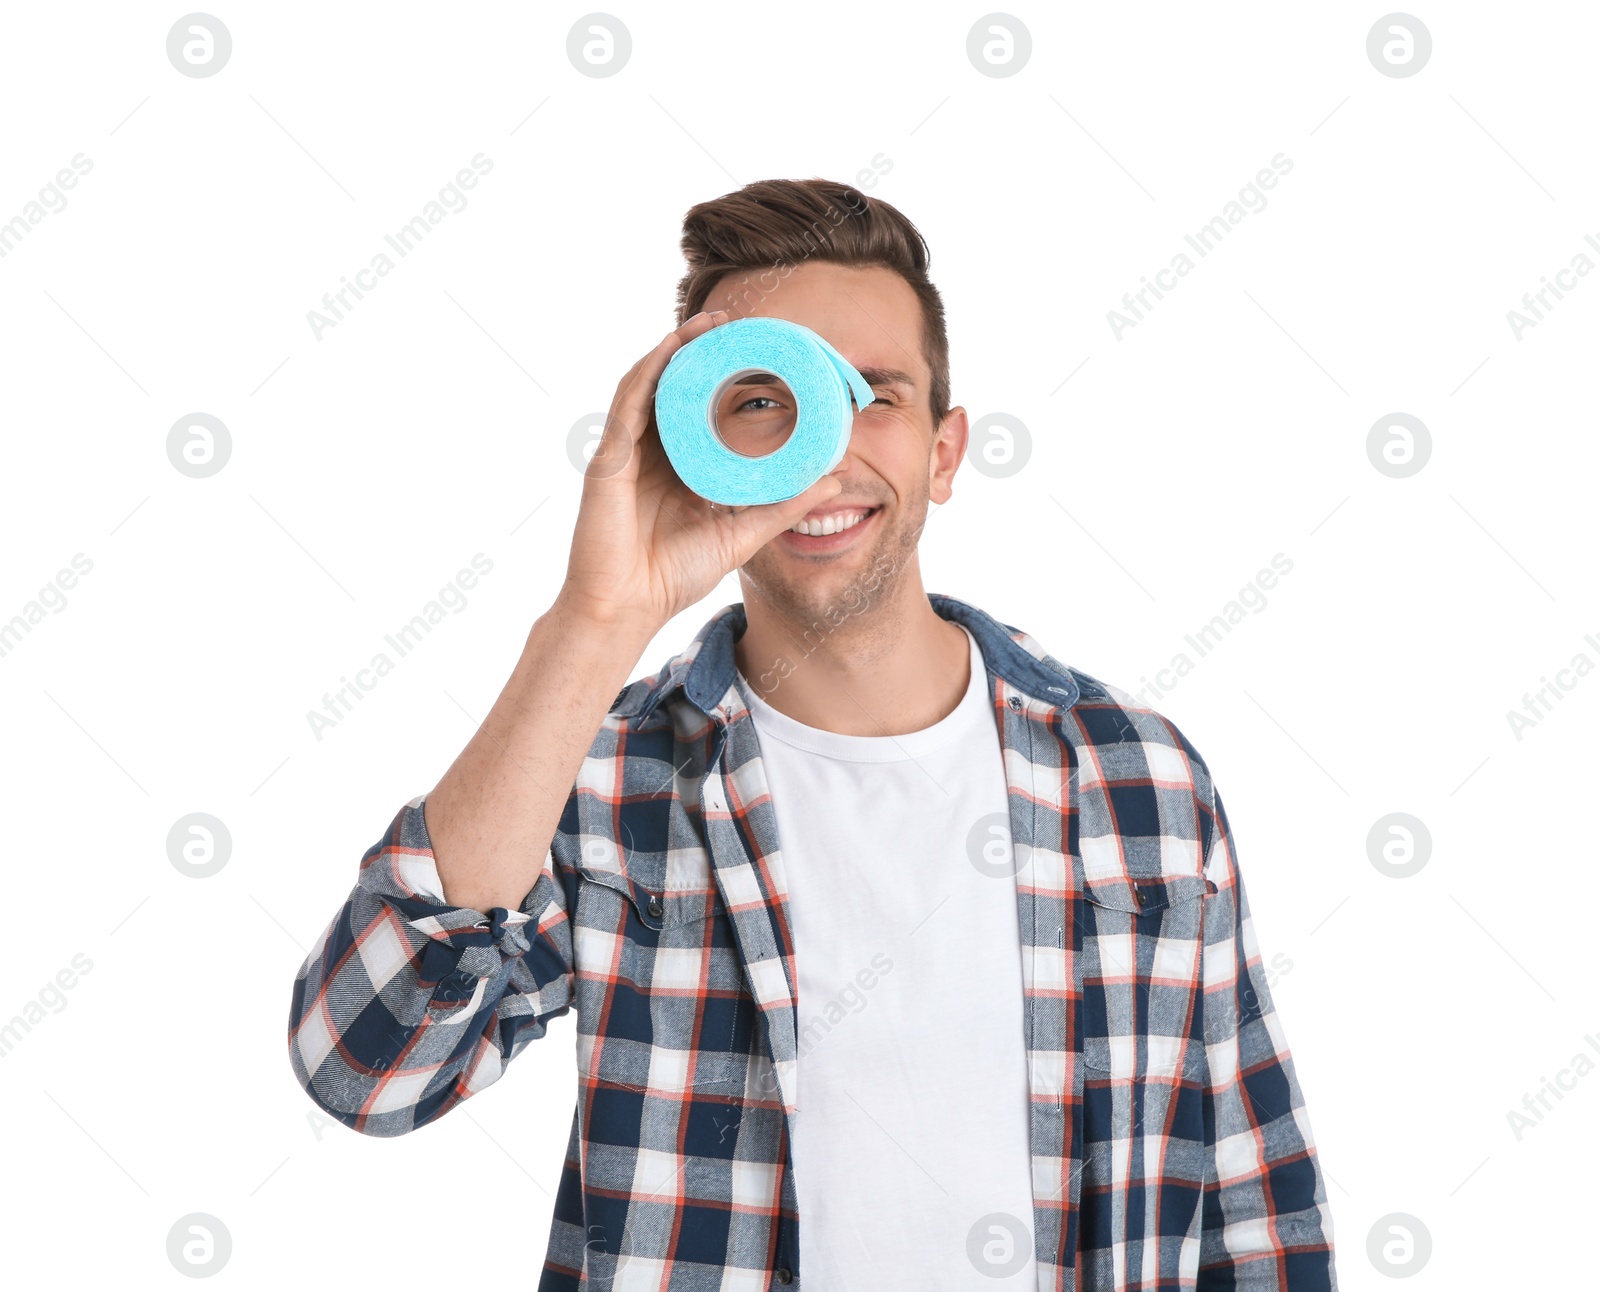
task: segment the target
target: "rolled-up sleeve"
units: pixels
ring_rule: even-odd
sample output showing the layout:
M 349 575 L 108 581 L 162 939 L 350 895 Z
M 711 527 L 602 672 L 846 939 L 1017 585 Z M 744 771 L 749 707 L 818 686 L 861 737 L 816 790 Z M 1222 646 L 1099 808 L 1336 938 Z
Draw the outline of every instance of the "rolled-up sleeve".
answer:
M 544 1035 L 548 1021 L 568 1011 L 574 1001 L 572 943 L 566 886 L 550 854 L 518 911 L 497 907 L 487 912 L 446 904 L 419 796 L 401 808 L 381 840 L 363 855 L 358 883 L 297 972 L 287 1033 L 289 1055 L 296 1078 L 314 1102 L 333 1117 L 365 1135 L 397 1136 L 424 1125 L 499 1079 L 506 1065 L 531 1041 Z
M 1205 899 L 1204 1000 L 1207 1067 L 1203 1106 L 1207 1155 L 1198 1289 L 1251 1289 L 1257 1292 L 1333 1292 L 1337 1288 L 1333 1256 L 1333 1224 L 1307 1112 L 1281 1022 L 1273 1007 L 1221 798 L 1214 795 L 1206 873 L 1218 890 Z

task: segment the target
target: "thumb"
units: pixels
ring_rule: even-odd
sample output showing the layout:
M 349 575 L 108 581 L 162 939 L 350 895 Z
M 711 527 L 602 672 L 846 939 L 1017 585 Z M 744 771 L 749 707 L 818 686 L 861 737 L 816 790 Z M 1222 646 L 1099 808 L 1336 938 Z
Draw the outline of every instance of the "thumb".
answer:
M 780 502 L 746 507 L 736 514 L 734 528 L 739 546 L 753 551 L 796 523 L 809 512 L 838 496 L 843 491 L 843 482 L 838 475 L 830 474 L 822 477 L 797 496 Z

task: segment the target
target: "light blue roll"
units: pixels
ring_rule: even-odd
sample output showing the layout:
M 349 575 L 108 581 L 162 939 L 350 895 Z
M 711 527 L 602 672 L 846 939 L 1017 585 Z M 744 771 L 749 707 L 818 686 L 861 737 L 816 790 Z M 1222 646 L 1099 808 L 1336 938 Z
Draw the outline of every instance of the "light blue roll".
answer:
M 679 478 L 696 494 L 725 506 L 762 504 L 792 499 L 835 467 L 848 449 L 855 407 L 865 408 L 875 398 L 861 374 L 815 331 L 784 319 L 758 316 L 732 320 L 703 334 L 676 351 L 660 378 L 655 397 L 656 418 L 662 444 Z M 784 445 L 761 457 L 747 457 L 726 446 L 715 430 L 716 396 L 728 380 L 747 371 L 770 372 L 785 381 L 796 401 L 795 425 Z

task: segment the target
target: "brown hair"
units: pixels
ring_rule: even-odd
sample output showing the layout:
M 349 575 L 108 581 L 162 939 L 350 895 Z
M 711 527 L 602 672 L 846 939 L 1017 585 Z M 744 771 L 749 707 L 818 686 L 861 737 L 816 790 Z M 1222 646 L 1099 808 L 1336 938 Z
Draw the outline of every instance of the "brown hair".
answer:
M 758 273 L 758 279 L 745 291 L 759 300 L 806 259 L 846 265 L 883 267 L 900 274 L 911 287 L 922 309 L 924 359 L 930 371 L 929 400 L 935 431 L 951 407 L 948 346 L 941 295 L 926 275 L 930 251 L 918 230 L 898 209 L 881 199 L 869 198 L 851 185 L 817 178 L 806 180 L 765 180 L 694 206 L 685 214 L 680 245 L 688 267 L 677 288 L 677 324 L 701 310 L 716 281 L 733 272 Z

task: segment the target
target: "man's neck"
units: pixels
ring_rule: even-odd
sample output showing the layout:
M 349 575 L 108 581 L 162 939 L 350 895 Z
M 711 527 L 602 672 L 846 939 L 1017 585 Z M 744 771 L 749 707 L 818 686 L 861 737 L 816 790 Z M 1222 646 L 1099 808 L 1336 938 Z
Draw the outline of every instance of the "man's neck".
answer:
M 960 626 L 935 613 L 922 586 L 919 571 L 912 565 L 882 600 L 869 597 L 859 610 L 847 613 L 845 607 L 807 621 L 788 615 L 745 583 L 746 630 L 734 645 L 735 662 L 751 690 L 778 711 L 806 725 L 845 735 L 881 736 L 905 734 L 931 726 L 955 710 L 969 683 L 969 640 Z

